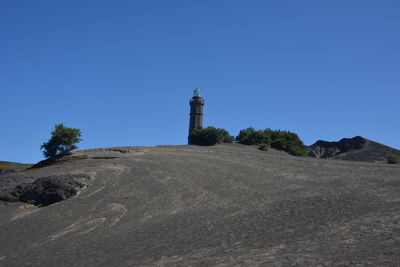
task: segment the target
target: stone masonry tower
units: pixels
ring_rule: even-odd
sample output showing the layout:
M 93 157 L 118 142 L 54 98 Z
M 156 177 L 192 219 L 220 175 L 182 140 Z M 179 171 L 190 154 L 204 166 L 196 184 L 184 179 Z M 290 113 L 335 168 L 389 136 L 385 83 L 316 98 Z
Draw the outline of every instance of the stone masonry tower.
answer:
M 193 130 L 204 127 L 203 126 L 203 111 L 204 101 L 202 97 L 201 96 L 201 92 L 199 88 L 196 88 L 194 91 L 193 96 L 190 101 L 190 118 L 189 131 L 189 135 Z

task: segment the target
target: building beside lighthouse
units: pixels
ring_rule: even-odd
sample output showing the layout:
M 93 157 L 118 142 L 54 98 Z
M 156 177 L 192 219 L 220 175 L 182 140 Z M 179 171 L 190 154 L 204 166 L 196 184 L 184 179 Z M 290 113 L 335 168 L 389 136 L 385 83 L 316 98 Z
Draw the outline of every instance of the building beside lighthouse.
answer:
M 204 100 L 201 95 L 201 92 L 199 88 L 196 88 L 193 93 L 193 97 L 190 100 L 190 114 L 189 131 L 189 135 L 193 130 L 204 127 L 203 126 L 203 112 Z

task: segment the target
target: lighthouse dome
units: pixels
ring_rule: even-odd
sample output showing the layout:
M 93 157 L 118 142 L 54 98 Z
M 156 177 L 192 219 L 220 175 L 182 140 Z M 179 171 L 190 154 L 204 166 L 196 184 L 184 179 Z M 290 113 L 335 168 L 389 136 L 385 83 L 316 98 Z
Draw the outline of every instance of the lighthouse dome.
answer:
M 201 92 L 200 88 L 196 88 L 193 93 L 193 97 L 201 97 Z

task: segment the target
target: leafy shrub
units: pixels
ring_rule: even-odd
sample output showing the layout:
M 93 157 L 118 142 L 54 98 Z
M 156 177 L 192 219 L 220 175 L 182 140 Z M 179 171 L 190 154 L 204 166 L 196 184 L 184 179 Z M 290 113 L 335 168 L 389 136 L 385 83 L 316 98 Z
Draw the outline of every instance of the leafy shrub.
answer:
M 264 151 L 268 151 L 270 147 L 270 145 L 266 144 L 261 144 L 259 147 L 259 149 Z
M 264 143 L 269 144 L 271 141 L 270 137 L 264 134 L 264 132 L 259 130 L 255 130 L 254 128 L 250 127 L 248 128 L 240 131 L 238 136 L 236 137 L 236 141 L 237 141 L 242 144 L 251 145 L 263 144 Z
M 218 143 L 224 142 L 225 143 L 232 143 L 234 141 L 234 137 L 229 134 L 229 132 L 224 129 L 220 128 L 216 128 L 218 136 Z
M 278 139 L 274 139 L 271 143 L 271 147 L 276 149 L 278 150 L 282 150 L 286 151 L 288 149 L 288 145 L 285 139 L 283 138 L 276 138 Z
M 209 146 L 214 145 L 218 143 L 224 142 L 229 143 L 233 142 L 233 136 L 230 136 L 228 132 L 225 129 L 217 128 L 210 126 L 209 127 L 202 129 L 203 128 L 195 129 L 189 136 L 189 144 L 205 146 Z
M 400 162 L 400 157 L 396 155 L 395 155 L 391 154 L 393 155 L 388 155 L 387 158 L 387 162 L 390 164 L 399 164 Z
M 304 144 L 300 139 L 297 134 L 293 133 L 289 131 L 273 130 L 269 129 L 261 130 L 256 130 L 251 127 L 240 131 L 236 139 L 239 143 L 249 145 L 262 145 L 261 150 L 271 147 L 280 150 L 282 150 L 292 155 L 299 156 L 306 156 L 307 154 Z
M 270 136 L 272 141 L 270 146 L 276 149 L 285 151 L 290 154 L 296 156 L 306 156 L 307 154 L 304 144 L 301 140 L 296 133 L 293 133 L 289 131 L 286 131 L 266 129 L 264 132 L 265 134 Z
M 305 145 L 301 146 L 293 145 L 289 145 L 288 150 L 286 152 L 294 156 L 307 156 L 307 151 L 304 146 Z
M 55 125 L 55 129 L 51 132 L 51 136 L 50 140 L 42 145 L 40 149 L 44 149 L 43 154 L 46 158 L 50 158 L 62 156 L 77 148 L 75 144 L 80 142 L 81 132 L 79 129 L 65 127 L 62 123 Z

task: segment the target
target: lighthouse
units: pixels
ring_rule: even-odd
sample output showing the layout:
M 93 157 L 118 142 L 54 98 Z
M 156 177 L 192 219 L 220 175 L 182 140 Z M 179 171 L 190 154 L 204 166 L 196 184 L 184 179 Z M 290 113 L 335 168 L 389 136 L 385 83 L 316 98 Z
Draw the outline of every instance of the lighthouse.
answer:
M 196 88 L 193 93 L 193 97 L 190 100 L 190 114 L 189 131 L 189 135 L 193 130 L 204 127 L 203 126 L 203 113 L 204 99 L 202 98 L 200 88 Z

